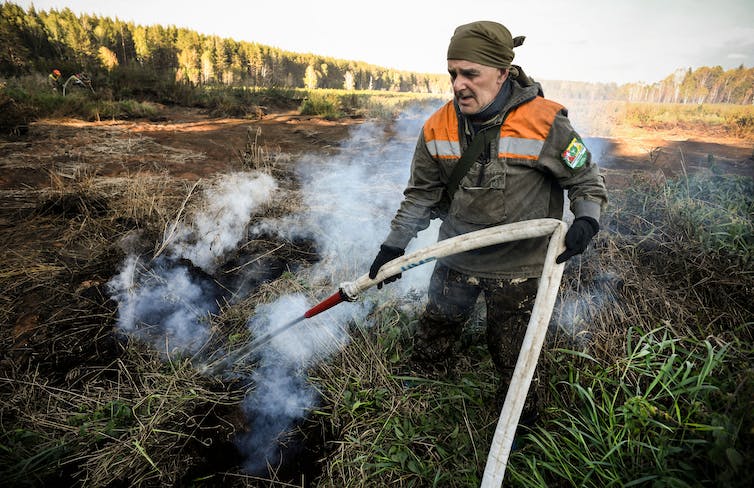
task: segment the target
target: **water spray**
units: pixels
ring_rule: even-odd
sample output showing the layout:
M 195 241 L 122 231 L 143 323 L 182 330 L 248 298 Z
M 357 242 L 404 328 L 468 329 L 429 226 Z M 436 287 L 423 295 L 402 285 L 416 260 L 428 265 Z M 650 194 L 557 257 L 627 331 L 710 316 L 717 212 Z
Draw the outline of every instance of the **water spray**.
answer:
M 259 350 L 273 339 L 306 319 L 310 318 L 321 313 L 346 300 L 353 301 L 340 290 L 308 310 L 301 316 L 281 326 L 258 337 L 221 358 L 204 363 L 198 367 L 200 373 L 206 375 L 212 376 L 220 373 L 230 366 L 243 362 L 249 357 Z
M 383 265 L 374 279 L 365 274 L 354 281 L 342 283 L 338 291 L 308 310 L 300 317 L 278 328 L 259 337 L 222 358 L 205 364 L 201 369 L 202 373 L 211 375 L 219 373 L 229 366 L 243 361 L 274 338 L 303 321 L 321 313 L 345 301 L 356 301 L 362 292 L 390 277 L 443 257 L 502 243 L 541 237 L 550 236 L 549 243 L 537 294 L 531 316 L 493 439 L 482 482 L 482 487 L 488 488 L 501 486 L 515 432 L 533 376 L 555 302 L 561 279 L 564 265 L 555 263 L 555 258 L 564 250 L 565 223 L 556 219 L 546 218 L 501 225 L 465 234 L 441 241 L 417 251 L 397 258 Z

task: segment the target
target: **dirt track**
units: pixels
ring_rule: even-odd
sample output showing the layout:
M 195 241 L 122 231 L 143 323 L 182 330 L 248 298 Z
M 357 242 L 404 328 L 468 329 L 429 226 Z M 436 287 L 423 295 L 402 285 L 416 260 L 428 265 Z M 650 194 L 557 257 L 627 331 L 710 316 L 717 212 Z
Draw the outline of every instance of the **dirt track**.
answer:
M 143 173 L 166 173 L 172 176 L 192 180 L 239 167 L 239 153 L 249 141 L 271 152 L 288 154 L 294 157 L 300 153 L 331 149 L 347 134 L 348 128 L 354 121 L 333 122 L 290 114 L 278 114 L 259 120 L 209 118 L 194 110 L 172 110 L 164 121 L 108 121 L 91 123 L 74 120 L 42 120 L 33 125 L 28 135 L 18 140 L 0 142 L 0 190 L 17 190 L 43 187 L 49 184 L 49 173 L 53 171 L 68 176 L 83 171 L 88 175 L 110 177 Z

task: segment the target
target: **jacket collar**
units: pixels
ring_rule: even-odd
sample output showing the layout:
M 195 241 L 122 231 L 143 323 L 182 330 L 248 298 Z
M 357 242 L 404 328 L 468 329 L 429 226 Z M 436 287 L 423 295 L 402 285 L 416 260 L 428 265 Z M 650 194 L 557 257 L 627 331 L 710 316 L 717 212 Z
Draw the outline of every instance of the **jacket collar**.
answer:
M 502 125 L 509 111 L 533 99 L 538 95 L 540 89 L 537 83 L 527 86 L 521 86 L 517 80 L 509 78 L 501 89 L 499 94 L 493 102 L 480 112 L 483 116 L 487 115 L 487 110 L 491 109 L 487 120 L 479 123 L 473 120 L 475 114 L 471 116 L 467 116 L 463 114 L 454 100 L 454 106 L 459 122 L 459 129 L 468 136 L 474 135 L 477 131 L 496 125 Z

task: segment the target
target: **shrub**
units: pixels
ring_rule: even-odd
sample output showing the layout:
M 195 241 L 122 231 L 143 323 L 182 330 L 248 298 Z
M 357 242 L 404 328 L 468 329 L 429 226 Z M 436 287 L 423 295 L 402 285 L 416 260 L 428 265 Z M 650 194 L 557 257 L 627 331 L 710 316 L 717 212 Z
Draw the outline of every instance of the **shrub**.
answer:
M 316 91 L 311 91 L 308 96 L 301 104 L 300 111 L 301 115 L 318 115 L 331 120 L 341 118 L 343 114 L 340 100 L 336 94 Z

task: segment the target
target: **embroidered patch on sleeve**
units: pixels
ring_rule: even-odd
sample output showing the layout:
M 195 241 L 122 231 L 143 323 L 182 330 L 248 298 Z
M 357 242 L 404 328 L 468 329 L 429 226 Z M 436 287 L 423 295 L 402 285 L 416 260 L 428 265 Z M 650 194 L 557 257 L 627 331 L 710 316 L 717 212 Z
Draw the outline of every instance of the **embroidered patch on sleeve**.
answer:
M 578 138 L 574 137 L 561 155 L 563 161 L 570 169 L 575 169 L 583 167 L 587 160 L 587 150 L 585 146 Z

